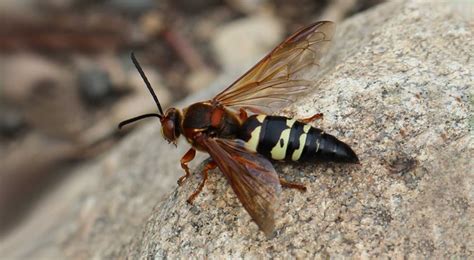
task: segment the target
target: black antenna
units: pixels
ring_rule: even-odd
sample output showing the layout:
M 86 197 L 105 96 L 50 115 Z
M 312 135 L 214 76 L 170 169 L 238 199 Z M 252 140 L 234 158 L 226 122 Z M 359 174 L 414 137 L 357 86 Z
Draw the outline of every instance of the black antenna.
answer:
M 118 128 L 120 129 L 124 126 L 126 125 L 142 119 L 150 117 L 157 117 L 161 119 L 162 117 L 161 115 L 154 113 L 150 114 L 146 114 L 131 118 L 123 121 L 119 123 Z
M 136 68 L 140 74 L 146 85 L 156 104 L 158 108 L 161 115 L 164 115 L 162 108 L 156 95 L 151 85 L 144 72 L 136 58 L 133 52 L 131 54 L 132 63 L 133 62 Z
M 151 85 L 144 72 L 136 58 L 133 52 L 131 54 L 132 63 L 133 62 L 136 68 L 140 74 L 146 85 L 156 104 L 160 113 L 161 114 L 155 113 L 145 114 L 125 120 L 119 123 L 118 128 L 120 129 L 124 126 L 126 125 L 145 118 L 152 117 L 157 117 L 160 119 L 162 119 L 164 115 L 161 106 L 157 97 L 151 86 Z

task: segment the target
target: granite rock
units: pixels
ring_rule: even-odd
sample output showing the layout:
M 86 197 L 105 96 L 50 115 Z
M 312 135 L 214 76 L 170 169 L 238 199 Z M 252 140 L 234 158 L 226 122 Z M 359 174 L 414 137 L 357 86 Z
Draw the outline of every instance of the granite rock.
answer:
M 174 190 L 168 198 L 157 206 L 142 229 L 122 251 L 120 255 L 134 258 L 152 256 L 157 258 L 187 256 L 202 258 L 223 256 L 260 258 L 264 257 L 297 258 L 356 256 L 360 257 L 401 256 L 444 258 L 453 256 L 470 257 L 473 251 L 473 203 L 472 143 L 469 123 L 473 77 L 471 54 L 472 25 L 461 15 L 455 15 L 457 6 L 411 2 L 407 3 L 388 3 L 350 19 L 341 24 L 325 69 L 313 92 L 285 111 L 288 115 L 301 118 L 322 111 L 325 115 L 324 120 L 316 125 L 350 144 L 359 155 L 362 164 L 358 166 L 328 164 L 314 165 L 298 165 L 276 164 L 277 171 L 287 179 L 304 183 L 309 187 L 306 193 L 293 190 L 284 190 L 281 196 L 280 214 L 277 220 L 277 236 L 268 240 L 252 221 L 237 199 L 219 170 L 213 171 L 203 191 L 191 207 L 185 201 L 201 181 L 197 173 L 183 186 Z
M 15 257 L 123 258 L 230 257 L 321 258 L 350 256 L 372 258 L 384 257 L 471 258 L 474 250 L 473 206 L 474 196 L 472 162 L 472 86 L 474 81 L 471 55 L 473 47 L 472 23 L 468 18 L 472 5 L 463 2 L 455 4 L 420 1 L 386 3 L 351 18 L 339 25 L 332 49 L 322 70 L 310 71 L 317 79 L 313 91 L 281 113 L 298 119 L 321 111 L 326 117 L 314 124 L 352 146 L 361 159 L 361 165 L 313 164 L 275 164 L 276 171 L 288 180 L 306 183 L 308 192 L 283 189 L 275 237 L 268 240 L 252 221 L 237 199 L 219 170 L 212 171 L 205 187 L 192 207 L 185 202 L 200 182 L 200 174 L 194 174 L 182 187 L 176 187 L 175 182 L 182 172 L 177 161 L 189 146 L 182 141 L 176 149 L 160 139 L 158 122 L 151 123 L 131 136 L 109 154 L 77 170 L 74 183 L 71 179 L 61 190 L 69 195 L 60 197 L 61 189 L 44 200 L 50 205 L 39 211 L 7 240 L 0 244 L 0 255 Z M 192 165 L 194 173 L 200 172 L 204 163 Z M 217 83 L 206 96 L 223 87 Z

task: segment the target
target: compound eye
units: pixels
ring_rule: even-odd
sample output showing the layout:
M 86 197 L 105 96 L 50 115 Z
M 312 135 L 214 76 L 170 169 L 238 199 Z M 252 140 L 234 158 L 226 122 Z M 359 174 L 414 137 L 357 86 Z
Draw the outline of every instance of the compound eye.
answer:
M 166 139 L 171 142 L 175 141 L 176 138 L 175 133 L 175 125 L 173 121 L 171 120 L 164 120 L 162 123 L 162 131 L 165 138 Z

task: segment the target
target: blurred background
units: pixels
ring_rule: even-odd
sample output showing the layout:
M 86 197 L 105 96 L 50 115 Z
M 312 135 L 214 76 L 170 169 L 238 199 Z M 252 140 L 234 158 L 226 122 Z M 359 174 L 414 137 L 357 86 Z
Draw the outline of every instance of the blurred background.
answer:
M 134 130 L 132 126 L 119 133 L 116 126 L 120 121 L 139 114 L 156 111 L 156 107 L 129 58 L 130 52 L 134 51 L 158 95 L 163 107 L 206 88 L 222 73 L 236 70 L 241 73 L 292 32 L 316 20 L 328 19 L 336 22 L 378 4 L 381 0 L 297 0 L 293 1 L 271 0 L 97 0 L 1 0 L 0 6 L 0 140 L 0 238 L 19 225 L 38 200 L 70 175 L 69 169 L 108 150 L 129 132 Z

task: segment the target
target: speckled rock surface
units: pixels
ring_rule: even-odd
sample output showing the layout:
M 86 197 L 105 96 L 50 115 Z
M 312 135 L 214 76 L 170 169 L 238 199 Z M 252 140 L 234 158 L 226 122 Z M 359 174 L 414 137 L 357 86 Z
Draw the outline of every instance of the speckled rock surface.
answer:
M 453 6 L 417 3 L 404 4 L 389 3 L 353 18 L 340 25 L 330 64 L 316 91 L 287 110 L 288 114 L 300 118 L 322 111 L 325 115 L 324 120 L 315 124 L 350 144 L 359 154 L 362 166 L 349 166 L 328 164 L 314 165 L 294 165 L 278 164 L 276 170 L 288 179 L 306 183 L 309 190 L 305 193 L 292 190 L 284 190 L 281 197 L 280 215 L 277 221 L 277 237 L 269 240 L 260 232 L 236 198 L 224 177 L 218 170 L 214 171 L 203 191 L 192 206 L 186 204 L 186 199 L 198 185 L 200 178 L 198 174 L 157 206 L 142 229 L 120 254 L 134 258 L 149 256 L 173 258 L 179 256 L 287 257 L 366 256 L 409 256 L 442 258 L 450 256 L 471 257 L 474 249 L 473 204 L 472 141 L 469 132 L 469 113 L 472 102 L 473 71 L 470 50 L 474 49 L 472 42 L 472 25 L 455 10 Z
M 298 257 L 302 258 L 354 256 L 359 257 L 405 256 L 438 258 L 457 257 L 472 258 L 474 250 L 473 171 L 472 116 L 474 76 L 472 63 L 473 37 L 472 6 L 467 2 L 454 5 L 411 1 L 407 4 L 388 2 L 339 24 L 336 38 L 323 71 L 312 71 L 320 80 L 315 83 L 315 90 L 281 113 L 300 118 L 322 111 L 326 117 L 316 125 L 351 145 L 358 154 L 362 164 L 353 166 L 329 164 L 275 164 L 276 170 L 287 179 L 305 183 L 309 190 L 305 193 L 283 189 L 275 239 L 267 240 L 251 220 L 218 170 L 213 171 L 203 191 L 190 207 L 185 201 L 201 180 L 198 174 L 193 175 L 182 187 L 176 188 L 175 180 L 182 174 L 178 161 L 188 147 L 182 139 L 178 150 L 161 140 L 157 123 L 150 124 L 133 134 L 111 153 L 82 168 L 62 188 L 49 195 L 22 228 L 0 243 L 0 256 L 8 258 L 63 258 L 88 259 L 92 258 L 199 257 Z M 202 164 L 194 163 L 195 173 L 202 169 Z M 207 95 L 223 87 L 217 85 Z M 204 98 L 195 96 L 194 101 Z

